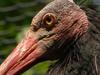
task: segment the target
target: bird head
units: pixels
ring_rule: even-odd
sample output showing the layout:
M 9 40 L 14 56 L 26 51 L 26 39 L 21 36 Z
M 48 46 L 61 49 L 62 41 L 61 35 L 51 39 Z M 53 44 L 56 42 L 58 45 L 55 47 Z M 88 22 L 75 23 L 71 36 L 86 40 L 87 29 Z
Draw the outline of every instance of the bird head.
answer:
M 1 64 L 0 69 L 0 75 L 18 75 L 31 67 L 36 64 L 42 61 L 49 60 L 53 60 L 57 59 L 63 54 L 63 50 L 67 47 L 68 47 L 70 43 L 71 43 L 75 40 L 76 40 L 80 37 L 87 31 L 88 27 L 88 22 L 86 14 L 73 2 L 69 0 L 54 0 L 54 1 L 50 3 L 39 12 L 32 20 L 31 26 L 29 28 L 25 36 L 15 49 L 14 49 L 4 62 Z M 68 51 L 67 48 L 66 51 Z

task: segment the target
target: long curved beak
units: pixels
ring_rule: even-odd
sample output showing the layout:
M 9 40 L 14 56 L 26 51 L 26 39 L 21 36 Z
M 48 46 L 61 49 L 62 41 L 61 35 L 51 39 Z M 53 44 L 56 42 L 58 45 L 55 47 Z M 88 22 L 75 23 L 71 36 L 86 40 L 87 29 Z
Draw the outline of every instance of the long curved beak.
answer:
M 12 52 L 5 61 L 1 64 L 0 69 L 0 75 L 18 75 L 29 68 L 33 65 L 38 62 L 38 58 L 42 56 L 40 55 L 43 55 L 44 52 L 45 54 L 45 50 L 41 50 L 43 49 L 39 46 L 42 46 L 39 44 L 37 39 L 36 39 L 32 36 L 29 35 L 21 41 L 22 42 L 18 44 L 18 45 Z

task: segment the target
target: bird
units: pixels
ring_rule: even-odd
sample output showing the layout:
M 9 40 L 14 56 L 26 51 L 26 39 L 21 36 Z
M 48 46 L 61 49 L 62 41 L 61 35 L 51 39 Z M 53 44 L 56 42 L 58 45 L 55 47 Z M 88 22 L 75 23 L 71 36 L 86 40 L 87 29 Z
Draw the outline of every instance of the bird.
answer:
M 56 62 L 55 63 L 51 65 L 46 74 L 47 75 L 100 75 L 100 30 L 100 19 L 97 15 L 96 17 L 96 12 L 90 9 L 86 9 L 88 8 L 78 6 L 73 0 L 53 0 L 53 1 L 44 7 L 37 15 L 33 17 L 31 24 L 31 25 L 26 33 L 25 37 L 22 40 L 17 46 L 6 59 L 0 66 L 0 75 L 19 75 L 21 74 L 31 67 L 37 64 L 38 63 L 49 60 L 52 61 L 56 60 Z

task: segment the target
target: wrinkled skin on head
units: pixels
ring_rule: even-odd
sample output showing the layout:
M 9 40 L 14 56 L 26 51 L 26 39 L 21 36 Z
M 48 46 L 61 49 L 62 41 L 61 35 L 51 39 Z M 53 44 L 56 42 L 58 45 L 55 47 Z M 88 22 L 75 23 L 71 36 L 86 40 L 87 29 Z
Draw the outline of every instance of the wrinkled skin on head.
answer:
M 63 49 L 67 46 L 69 46 L 69 42 L 70 43 L 75 40 L 76 40 L 80 37 L 87 31 L 88 27 L 88 22 L 87 18 L 85 14 L 78 6 L 71 2 L 66 0 L 55 0 L 49 4 L 44 8 L 34 17 L 32 21 L 31 26 L 27 32 L 25 37 L 22 41 L 13 51 L 3 63 L 0 67 L 0 75 L 17 75 L 23 72 L 28 69 L 33 65 L 41 61 L 48 60 L 54 60 L 60 57 L 61 54 L 63 54 Z M 48 13 L 52 14 L 54 18 L 52 18 L 53 23 L 51 22 L 50 24 L 48 22 L 45 23 L 45 19 L 43 17 Z M 53 26 L 49 26 L 51 23 L 52 25 Z
M 54 1 L 49 4 L 36 15 L 33 19 L 31 25 L 32 26 L 31 29 L 33 30 L 32 33 L 35 32 L 37 33 L 35 34 L 39 34 L 37 36 L 39 38 L 43 37 L 40 41 L 43 43 L 41 44 L 46 44 L 42 46 L 44 47 L 48 50 L 47 52 L 49 55 L 49 52 L 51 52 L 51 54 L 54 54 L 55 57 L 55 51 L 59 51 L 59 49 L 62 49 L 63 44 L 67 43 L 66 44 L 66 45 L 72 41 L 77 39 L 87 31 L 88 27 L 88 22 L 87 18 L 85 14 L 78 6 L 73 3 L 66 0 L 63 1 L 63 2 L 59 0 L 56 0 Z M 45 14 L 49 14 L 47 13 L 51 13 L 55 15 L 56 17 L 56 22 L 51 29 L 47 28 L 46 29 L 46 25 L 42 23 L 43 19 L 43 17 Z M 36 31 L 34 30 L 36 26 L 37 30 Z M 47 49 L 51 48 L 50 49 L 50 51 Z M 36 35 L 33 34 L 35 37 Z M 51 55 L 50 55 L 51 58 L 52 55 Z

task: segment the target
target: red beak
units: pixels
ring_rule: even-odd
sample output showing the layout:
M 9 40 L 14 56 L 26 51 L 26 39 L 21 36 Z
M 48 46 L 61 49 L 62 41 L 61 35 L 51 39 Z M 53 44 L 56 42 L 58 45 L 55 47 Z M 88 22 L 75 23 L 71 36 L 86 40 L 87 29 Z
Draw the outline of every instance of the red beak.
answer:
M 39 61 L 37 59 L 42 55 L 44 55 L 42 54 L 46 51 L 41 49 L 43 48 L 40 48 L 40 45 L 38 44 L 38 40 L 34 38 L 31 36 L 27 36 L 27 38 L 26 38 L 20 43 L 19 44 L 12 52 L 5 61 L 1 64 L 0 69 L 0 75 L 18 75 L 29 68 L 33 65 Z

